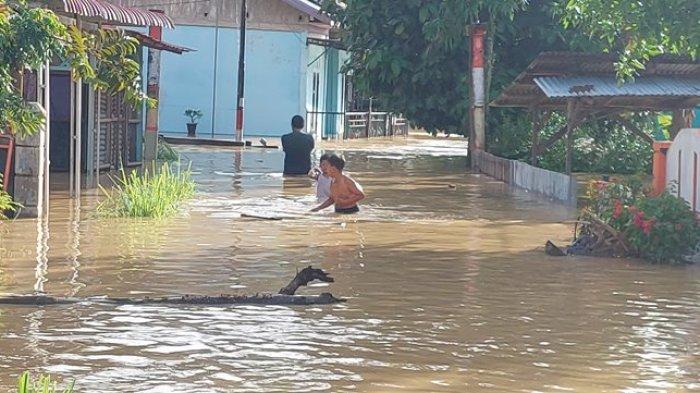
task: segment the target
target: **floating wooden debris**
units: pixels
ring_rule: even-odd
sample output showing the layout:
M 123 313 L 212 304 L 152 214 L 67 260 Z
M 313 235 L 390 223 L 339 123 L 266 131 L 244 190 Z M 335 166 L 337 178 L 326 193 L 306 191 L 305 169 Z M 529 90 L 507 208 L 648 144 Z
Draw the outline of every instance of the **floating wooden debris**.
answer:
M 315 269 L 310 266 L 301 271 L 284 287 L 276 294 L 235 295 L 223 294 L 218 296 L 196 295 L 190 295 L 158 297 L 130 298 L 90 297 L 85 298 L 73 297 L 57 297 L 42 295 L 15 295 L 0 297 L 0 305 L 16 305 L 39 306 L 84 303 L 98 303 L 120 305 L 134 304 L 139 305 L 159 304 L 168 305 L 231 305 L 242 304 L 265 305 L 301 305 L 301 306 L 334 304 L 347 301 L 345 299 L 337 298 L 330 293 L 323 293 L 319 295 L 295 295 L 299 287 L 306 286 L 311 282 L 316 280 L 324 282 L 334 282 L 334 279 L 321 269 Z
M 630 257 L 638 255 L 635 248 L 629 244 L 624 235 L 592 213 L 587 212 L 576 221 L 576 231 L 577 236 L 572 244 L 563 250 L 555 245 L 549 240 L 545 246 L 545 252 L 549 255 L 555 256 L 572 255 L 576 255 L 600 257 Z
M 547 241 L 546 245 L 545 246 L 545 251 L 547 255 L 559 257 L 567 254 L 563 251 L 553 243 L 551 241 Z
M 257 219 L 262 220 L 276 221 L 280 221 L 284 219 L 284 217 L 278 216 L 268 215 L 249 213 L 241 213 L 241 218 Z

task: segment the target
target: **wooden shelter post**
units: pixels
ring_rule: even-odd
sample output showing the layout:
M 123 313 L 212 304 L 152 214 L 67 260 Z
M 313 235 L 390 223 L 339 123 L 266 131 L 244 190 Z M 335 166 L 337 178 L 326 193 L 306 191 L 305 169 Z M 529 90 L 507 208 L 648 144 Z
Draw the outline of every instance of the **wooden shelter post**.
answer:
M 532 116 L 533 125 L 532 132 L 532 142 L 530 152 L 531 158 L 530 156 L 531 165 L 536 166 L 538 165 L 538 157 L 542 149 L 540 147 L 540 139 L 541 131 L 547 123 L 551 116 L 551 112 L 546 112 L 538 108 L 530 109 Z
M 690 127 L 690 117 L 688 112 L 692 112 L 692 109 L 675 109 L 672 114 L 672 123 L 670 131 L 671 140 L 674 140 L 677 135 L 681 129 Z
M 573 98 L 569 98 L 567 101 L 567 112 L 566 145 L 565 172 L 569 176 L 572 172 L 573 150 L 573 136 L 575 129 L 577 126 L 577 99 Z
M 541 129 L 541 111 L 536 109 L 531 111 L 533 122 L 531 147 L 530 152 L 531 158 L 530 156 L 531 165 L 537 166 L 538 162 L 538 154 L 539 137 Z

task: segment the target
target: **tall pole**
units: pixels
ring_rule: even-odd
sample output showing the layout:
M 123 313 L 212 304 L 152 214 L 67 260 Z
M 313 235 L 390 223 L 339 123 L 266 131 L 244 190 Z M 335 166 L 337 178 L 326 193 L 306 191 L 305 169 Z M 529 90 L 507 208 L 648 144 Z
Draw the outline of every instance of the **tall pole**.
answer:
M 78 78 L 76 82 L 76 86 L 75 90 L 76 94 L 76 111 L 75 118 L 76 116 L 75 125 L 76 126 L 74 139 L 75 147 L 75 161 L 74 168 L 75 172 L 74 177 L 74 197 L 79 200 L 81 196 L 81 191 L 82 187 L 81 183 L 82 179 L 82 100 L 82 79 Z
M 146 123 L 144 137 L 144 167 L 148 169 L 152 167 L 157 157 L 157 150 L 159 126 L 159 111 L 158 106 L 161 57 L 161 51 L 153 48 L 148 48 L 147 93 L 148 97 L 156 100 L 155 106 L 146 108 Z M 155 40 L 160 41 L 162 38 L 162 28 L 157 26 L 151 26 L 149 29 L 149 36 Z M 163 12 L 156 10 L 150 10 L 154 12 Z
M 75 138 L 75 124 L 76 120 L 75 97 L 76 93 L 75 88 L 75 83 L 71 75 L 70 84 L 70 116 L 69 125 L 70 129 L 69 146 L 69 195 L 71 199 L 74 198 L 74 185 L 75 151 L 75 146 L 74 142 Z
M 48 220 L 49 214 L 50 192 L 50 139 L 50 119 L 51 115 L 50 104 L 50 63 L 47 59 L 43 68 L 44 99 L 43 104 L 46 111 L 45 119 L 45 145 L 40 157 L 43 157 L 43 170 L 44 174 L 43 179 L 43 198 L 42 217 Z
M 482 24 L 477 24 L 473 26 L 471 33 L 471 68 L 472 90 L 471 123 L 473 128 L 470 136 L 474 137 L 469 142 L 470 146 L 470 150 L 485 150 L 485 79 L 484 68 L 485 64 L 484 53 L 484 39 L 486 32 L 486 25 Z
M 79 201 L 81 196 L 82 184 L 81 186 L 82 176 L 82 115 L 83 101 L 82 97 L 83 86 L 82 79 L 78 78 L 75 82 L 76 87 L 75 108 L 76 109 L 75 116 L 75 134 L 74 138 L 75 148 L 74 152 L 75 156 L 74 171 L 75 169 L 73 188 L 74 186 L 74 192 L 73 196 Z M 81 29 L 83 25 L 81 20 L 76 16 L 76 27 Z
M 212 104 L 211 134 L 212 140 L 215 136 L 216 120 L 216 104 L 217 96 L 218 60 L 219 32 L 219 28 L 221 8 L 221 0 L 217 0 L 216 4 L 215 29 L 214 58 L 213 79 Z
M 236 123 L 236 133 L 235 137 L 236 141 L 241 142 L 243 137 L 244 111 L 245 60 L 245 48 L 246 26 L 247 4 L 246 0 L 242 0 L 241 12 L 240 29 L 238 76 L 238 89 L 237 100 Z

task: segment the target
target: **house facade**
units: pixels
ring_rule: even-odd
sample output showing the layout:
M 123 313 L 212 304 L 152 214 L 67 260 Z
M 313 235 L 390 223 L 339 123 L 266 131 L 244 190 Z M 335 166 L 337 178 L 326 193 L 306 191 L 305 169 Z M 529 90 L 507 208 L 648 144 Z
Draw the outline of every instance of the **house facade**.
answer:
M 346 53 L 328 42 L 331 20 L 321 13 L 318 4 L 308 0 L 247 0 L 244 138 L 261 136 L 276 137 L 289 132 L 291 116 L 299 114 L 307 118 L 307 129 L 318 138 L 337 136 L 342 127 L 342 116 L 332 114 L 343 112 L 345 79 L 340 70 Z M 173 19 L 177 28 L 163 31 L 163 40 L 177 43 L 196 51 L 180 56 L 164 53 L 161 58 L 159 114 L 159 132 L 167 134 L 186 134 L 186 122 L 185 109 L 200 109 L 204 113 L 197 129 L 197 135 L 219 138 L 233 136 L 235 129 L 241 1 L 214 0 L 199 2 L 177 0 L 151 6 L 153 2 L 146 0 L 127 0 L 124 5 L 146 9 L 160 9 Z
M 10 128 L 0 135 L 1 158 L 0 171 L 4 178 L 3 184 L 17 202 L 23 206 L 19 214 L 28 217 L 44 216 L 48 213 L 49 193 L 53 191 L 68 191 L 71 198 L 79 198 L 82 189 L 96 187 L 102 174 L 124 167 L 135 167 L 142 164 L 141 154 L 144 130 L 143 109 L 127 102 L 123 93 L 112 94 L 96 90 L 94 86 L 84 82 L 72 74 L 68 65 L 53 61 L 32 70 L 25 70 L 21 80 L 23 100 L 47 120 L 36 134 L 28 137 L 15 136 Z M 186 49 L 152 39 L 136 31 L 151 27 L 172 28 L 172 22 L 165 15 L 134 8 L 117 6 L 104 0 L 65 1 L 36 4 L 45 6 L 57 13 L 65 25 L 78 25 L 87 30 L 92 30 L 101 25 L 107 28 L 119 28 L 136 39 L 144 49 L 137 51 L 136 61 L 143 65 L 140 55 L 148 47 L 182 54 Z

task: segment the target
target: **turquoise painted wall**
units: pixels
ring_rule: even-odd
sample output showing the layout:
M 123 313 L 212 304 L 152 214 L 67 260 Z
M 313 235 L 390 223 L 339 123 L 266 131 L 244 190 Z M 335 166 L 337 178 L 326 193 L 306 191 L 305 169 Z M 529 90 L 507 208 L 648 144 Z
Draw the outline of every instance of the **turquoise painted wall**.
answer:
M 696 128 L 700 128 L 700 107 L 697 107 L 695 111 L 695 118 L 693 123 L 693 127 Z
M 185 133 L 186 119 L 183 114 L 184 110 L 191 107 L 201 109 L 205 115 L 200 121 L 197 132 L 203 135 L 211 135 L 212 131 L 219 135 L 233 135 L 235 121 L 238 51 L 238 29 L 219 28 L 218 59 L 216 77 L 216 106 L 212 105 L 214 94 L 214 60 L 216 29 L 212 27 L 188 26 L 178 26 L 172 30 L 163 30 L 163 41 L 191 48 L 197 51 L 179 55 L 163 52 L 161 68 L 160 109 L 159 119 L 161 132 L 176 133 Z M 278 136 L 288 132 L 291 116 L 298 114 L 304 115 L 306 71 L 306 32 L 285 32 L 261 30 L 249 30 L 247 34 L 246 65 L 245 136 Z
M 341 72 L 342 67 L 347 59 L 347 53 L 333 48 L 314 45 L 309 45 L 308 50 L 308 56 L 306 98 L 307 124 L 307 130 L 317 138 L 330 138 L 339 137 L 343 127 L 343 116 L 329 113 L 321 114 L 314 114 L 314 112 L 343 112 L 345 107 L 344 92 L 345 77 Z M 314 74 L 318 74 L 317 94 L 314 94 Z
M 306 105 L 305 110 L 307 119 L 306 124 L 308 132 L 318 139 L 322 138 L 322 133 L 326 119 L 324 115 L 313 112 L 325 112 L 326 104 L 326 96 L 327 48 L 315 45 L 309 45 L 307 49 L 308 56 L 306 82 Z

